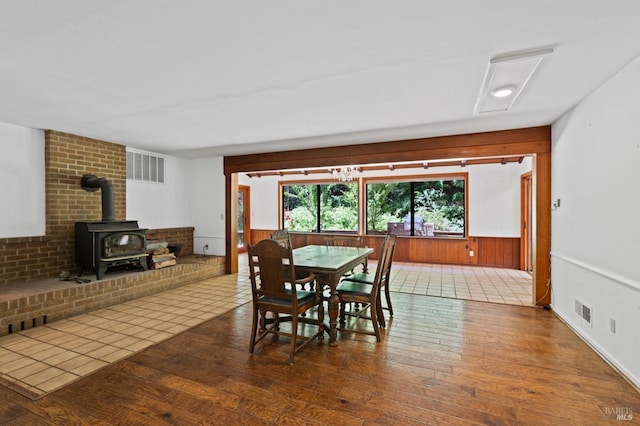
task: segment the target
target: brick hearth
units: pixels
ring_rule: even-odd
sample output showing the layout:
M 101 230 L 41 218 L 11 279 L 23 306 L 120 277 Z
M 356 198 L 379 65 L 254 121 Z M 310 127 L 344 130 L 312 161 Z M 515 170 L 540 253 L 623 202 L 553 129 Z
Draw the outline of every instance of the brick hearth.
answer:
M 135 272 L 108 272 L 104 279 L 85 284 L 51 279 L 44 281 L 33 281 L 22 285 L 0 286 L 0 336 L 8 334 L 10 329 L 14 332 L 43 324 L 46 318 L 47 323 L 126 301 L 224 274 L 225 258 L 216 256 L 188 256 L 179 259 L 179 265 L 163 269 Z

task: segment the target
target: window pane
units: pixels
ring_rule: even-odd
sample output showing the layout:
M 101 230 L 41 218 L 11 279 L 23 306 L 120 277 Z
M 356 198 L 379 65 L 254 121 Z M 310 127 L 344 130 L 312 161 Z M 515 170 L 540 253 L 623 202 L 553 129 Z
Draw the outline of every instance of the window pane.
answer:
M 357 232 L 358 226 L 358 183 L 341 183 L 322 184 L 312 183 L 308 184 L 282 185 L 283 197 L 283 214 L 282 223 L 283 228 L 293 231 L 310 232 L 325 232 L 346 231 Z
M 402 236 L 404 227 L 403 219 L 410 210 L 410 183 L 406 182 L 367 183 L 367 234 L 384 234 L 388 232 L 392 232 Z
M 293 231 L 299 231 L 312 232 L 317 230 L 317 206 L 316 202 L 317 198 L 316 185 L 283 185 L 283 229 L 287 229 Z
M 367 184 L 367 234 L 380 234 L 391 232 L 400 235 L 431 236 L 454 236 L 463 237 L 465 233 L 465 179 L 436 179 L 427 181 L 411 182 L 395 182 L 373 183 Z
M 416 182 L 414 188 L 414 221 L 415 235 L 438 236 L 464 236 L 465 224 L 465 205 L 465 182 L 462 178 L 452 180 L 435 180 L 423 182 Z
M 321 202 L 320 209 L 320 228 L 321 232 L 343 231 L 357 231 L 358 223 L 358 210 L 357 206 L 358 198 L 357 183 L 337 183 L 331 184 L 320 185 L 320 198 Z

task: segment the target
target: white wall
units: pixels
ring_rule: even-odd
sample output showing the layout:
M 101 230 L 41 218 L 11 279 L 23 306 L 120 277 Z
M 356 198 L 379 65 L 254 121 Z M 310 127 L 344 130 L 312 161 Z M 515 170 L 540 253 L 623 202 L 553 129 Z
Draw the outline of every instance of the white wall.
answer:
M 640 197 L 637 192 L 640 178 L 640 57 L 612 78 L 552 126 L 552 198 L 561 200 L 560 207 L 552 211 L 552 302 L 554 310 L 580 335 L 638 386 L 640 382 L 640 272 L 637 265 L 640 239 Z M 592 307 L 592 326 L 587 325 L 573 310 L 576 298 Z M 613 318 L 616 322 L 616 333 L 610 332 L 610 322 Z
M 140 227 L 151 228 L 194 227 L 194 254 L 225 255 L 225 223 L 224 219 L 225 203 L 225 193 L 222 157 L 193 160 L 188 160 L 162 155 L 165 159 L 165 183 L 161 184 L 127 180 L 127 220 L 138 220 Z M 205 250 L 204 245 L 210 246 Z
M 476 236 L 501 237 L 520 237 L 521 193 L 521 175 L 532 170 L 532 160 L 528 156 L 522 164 L 512 163 L 501 165 L 488 165 L 468 166 L 469 176 L 469 235 Z
M 0 237 L 5 238 L 45 235 L 46 230 L 45 205 L 45 186 L 44 131 L 22 127 L 4 123 L 0 123 L 0 185 L 0 200 L 4 200 L 0 209 Z
M 383 176 L 398 177 L 403 175 L 459 173 L 468 172 L 469 208 L 469 234 L 475 236 L 520 237 L 520 176 L 531 170 L 531 159 L 525 159 L 522 164 L 510 163 L 503 165 L 482 165 L 462 167 L 439 167 L 428 170 L 420 169 L 411 169 L 391 171 L 371 171 L 363 173 L 362 177 L 375 176 Z M 268 176 L 248 179 L 245 175 L 239 182 L 251 186 L 251 229 L 279 229 L 278 204 L 278 182 L 289 180 L 306 180 L 331 178 L 329 173 L 304 176 L 290 175 L 282 177 L 278 176 Z
M 191 225 L 195 227 L 194 236 L 194 250 L 195 254 L 219 255 L 225 255 L 226 251 L 225 242 L 225 183 L 222 157 L 191 160 L 186 163 L 187 168 L 186 173 L 189 184 L 185 188 L 189 198 L 191 207 L 190 216 Z M 209 249 L 204 251 L 203 247 L 208 244 Z
M 271 230 L 280 228 L 278 213 L 278 181 L 284 179 L 281 177 L 268 176 L 250 179 L 241 174 L 239 178 L 239 183 L 251 186 L 251 191 L 250 197 L 251 199 L 251 219 L 250 224 L 252 229 L 267 229 Z
M 137 220 L 140 227 L 154 229 L 190 226 L 190 206 L 189 193 L 185 190 L 189 185 L 188 177 L 186 171 L 188 167 L 188 161 L 174 157 L 151 153 L 165 158 L 165 184 L 130 180 L 127 180 L 127 210 L 126 215 L 128 220 Z

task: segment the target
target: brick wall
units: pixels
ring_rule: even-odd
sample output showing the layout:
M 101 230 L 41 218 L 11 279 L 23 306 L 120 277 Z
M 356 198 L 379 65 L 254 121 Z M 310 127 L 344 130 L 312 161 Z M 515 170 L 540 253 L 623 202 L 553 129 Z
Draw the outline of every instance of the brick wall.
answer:
M 89 192 L 81 188 L 81 179 L 86 173 L 109 179 L 113 184 L 115 196 L 115 212 L 116 220 L 126 220 L 126 147 L 122 145 L 55 131 L 45 131 L 46 235 L 22 238 L 0 238 L 0 286 L 59 276 L 61 271 L 77 272 L 74 260 L 74 225 L 76 221 L 98 221 L 102 220 L 101 201 L 101 191 Z M 193 254 L 193 228 L 178 228 L 174 230 L 160 230 L 150 235 L 165 238 L 171 243 L 182 243 L 183 247 L 181 254 Z
M 193 248 L 193 239 L 194 227 L 184 227 L 182 228 L 156 229 L 148 230 L 147 237 L 148 240 L 161 240 L 166 241 L 171 245 L 177 244 L 181 245 L 181 248 L 179 256 L 191 255 L 194 253 Z
M 74 225 L 75 221 L 102 220 L 100 191 L 88 192 L 80 187 L 81 178 L 86 174 L 91 174 L 111 180 L 114 186 L 116 219 L 126 219 L 126 146 L 55 131 L 45 131 L 45 158 L 46 236 L 25 238 L 0 238 L 0 285 L 15 283 L 56 276 L 62 271 L 75 271 L 74 254 Z
M 0 336 L 48 323 L 118 303 L 170 289 L 224 274 L 225 258 L 210 256 L 189 263 L 181 264 L 168 268 L 147 271 L 142 273 L 132 273 L 127 275 L 63 289 L 54 290 L 7 301 L 0 301 Z

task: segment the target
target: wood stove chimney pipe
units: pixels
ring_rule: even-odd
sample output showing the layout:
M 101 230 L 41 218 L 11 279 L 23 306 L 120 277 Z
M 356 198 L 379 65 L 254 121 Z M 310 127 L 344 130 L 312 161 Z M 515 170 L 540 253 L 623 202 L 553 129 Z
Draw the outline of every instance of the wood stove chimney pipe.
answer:
M 87 174 L 82 177 L 81 181 L 81 185 L 83 189 L 90 192 L 94 192 L 101 189 L 102 203 L 102 221 L 108 222 L 115 221 L 115 196 L 112 182 L 105 178 L 99 178 L 94 175 Z

